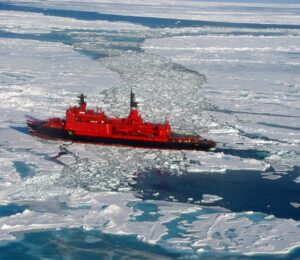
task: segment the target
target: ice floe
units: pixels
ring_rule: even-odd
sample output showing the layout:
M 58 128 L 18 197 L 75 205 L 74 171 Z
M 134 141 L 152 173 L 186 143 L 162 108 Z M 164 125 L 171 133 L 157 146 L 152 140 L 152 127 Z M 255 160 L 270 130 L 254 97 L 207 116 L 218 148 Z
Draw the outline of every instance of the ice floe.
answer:
M 28 209 L 20 213 L 0 219 L 0 237 L 5 240 L 14 238 L 16 232 L 31 231 L 39 229 L 47 229 L 71 227 L 97 228 L 105 233 L 123 234 L 135 234 L 138 238 L 151 243 L 160 243 L 170 246 L 174 245 L 178 248 L 184 248 L 200 253 L 209 249 L 214 251 L 245 254 L 264 253 L 287 253 L 293 248 L 299 246 L 300 231 L 297 222 L 292 220 L 270 219 L 267 216 L 254 220 L 255 212 L 251 217 L 243 213 L 226 213 L 221 208 L 210 212 L 210 208 L 201 208 L 180 203 L 166 202 L 143 201 L 136 198 L 129 193 L 125 194 L 115 193 L 90 193 L 78 190 L 78 192 L 69 192 L 68 207 L 79 207 L 72 210 L 66 208 L 54 213 L 33 211 Z M 159 215 L 158 219 L 141 218 L 136 220 L 132 216 L 137 217 L 150 213 Z M 174 225 L 178 231 L 168 234 L 169 225 Z M 80 208 L 79 204 L 91 206 L 89 208 Z M 139 204 L 139 213 L 134 208 Z M 148 208 L 149 203 L 154 204 L 152 208 Z M 180 235 L 185 232 L 185 236 Z
M 205 203 L 210 204 L 208 203 L 213 203 L 217 201 L 222 200 L 222 197 L 215 195 L 207 194 L 203 194 L 202 197 L 203 197 L 202 202 Z

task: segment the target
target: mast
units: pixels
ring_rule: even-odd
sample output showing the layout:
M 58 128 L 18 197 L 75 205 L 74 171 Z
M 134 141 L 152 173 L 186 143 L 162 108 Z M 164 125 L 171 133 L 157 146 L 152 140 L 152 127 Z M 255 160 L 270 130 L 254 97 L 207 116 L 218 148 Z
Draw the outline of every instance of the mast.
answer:
M 79 105 L 86 105 L 85 99 L 87 96 L 83 94 L 79 94 L 81 95 L 77 96 L 79 99 Z
M 133 109 L 137 109 L 138 107 L 138 102 L 136 102 L 135 95 L 132 91 L 132 87 L 131 89 L 130 100 L 130 109 L 132 110 Z
M 87 103 L 86 105 L 85 99 L 87 96 L 83 94 L 79 94 L 81 95 L 77 96 L 79 99 L 79 106 L 81 111 L 85 111 L 86 109 Z

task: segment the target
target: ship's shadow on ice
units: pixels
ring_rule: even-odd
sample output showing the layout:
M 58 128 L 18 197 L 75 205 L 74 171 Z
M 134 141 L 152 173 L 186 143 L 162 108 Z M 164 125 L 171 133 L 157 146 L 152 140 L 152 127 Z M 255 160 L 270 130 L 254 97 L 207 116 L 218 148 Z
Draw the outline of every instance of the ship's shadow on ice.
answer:
M 138 174 L 133 189 L 138 193 L 136 194 L 144 199 L 159 200 L 173 200 L 181 202 L 198 203 L 208 206 L 220 206 L 235 212 L 251 211 L 272 214 L 277 217 L 282 218 L 291 218 L 296 220 L 300 220 L 300 208 L 294 207 L 290 203 L 300 203 L 300 185 L 292 181 L 299 175 L 300 168 L 295 167 L 293 171 L 289 172 L 281 178 L 276 180 L 272 180 L 263 178 L 260 172 L 252 171 L 229 171 L 225 174 L 215 173 L 187 173 L 180 175 L 174 175 L 168 172 L 163 172 L 159 170 L 147 171 Z M 208 203 L 203 198 L 202 194 L 207 194 L 216 195 L 224 199 Z
M 30 135 L 30 133 L 27 127 L 17 126 L 10 126 L 10 128 L 24 134 L 29 135 Z

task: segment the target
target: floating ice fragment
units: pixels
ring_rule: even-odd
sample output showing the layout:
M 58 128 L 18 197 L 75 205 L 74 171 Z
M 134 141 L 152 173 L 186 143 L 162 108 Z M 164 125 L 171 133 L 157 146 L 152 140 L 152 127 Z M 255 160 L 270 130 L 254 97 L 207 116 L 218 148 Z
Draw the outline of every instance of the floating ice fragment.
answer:
M 300 203 L 293 202 L 289 202 L 291 203 L 289 204 L 295 208 L 300 208 Z
M 295 184 L 296 183 L 299 183 L 300 185 L 300 176 L 298 176 L 298 177 L 294 179 Z
M 200 201 L 203 203 L 209 204 L 210 203 L 214 203 L 214 202 L 222 200 L 223 198 L 219 196 L 215 195 L 208 194 L 204 194 L 201 196 L 204 198 Z
M 282 178 L 282 176 L 278 174 L 266 173 L 268 174 L 262 174 L 262 178 L 272 180 L 276 180 Z
M 267 215 L 267 217 L 266 215 L 264 219 L 267 220 L 271 220 L 269 221 L 275 220 L 275 216 L 273 215 Z

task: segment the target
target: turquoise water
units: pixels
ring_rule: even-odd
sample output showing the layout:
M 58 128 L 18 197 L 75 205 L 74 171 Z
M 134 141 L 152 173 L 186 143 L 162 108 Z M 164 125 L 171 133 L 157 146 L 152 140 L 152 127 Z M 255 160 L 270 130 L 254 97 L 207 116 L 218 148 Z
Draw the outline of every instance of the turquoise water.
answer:
M 35 173 L 34 165 L 27 163 L 23 161 L 14 161 L 13 164 L 17 172 L 20 176 L 22 178 L 33 177 Z
M 151 222 L 158 221 L 161 215 L 162 214 L 158 213 L 158 206 L 152 203 L 131 202 L 127 204 L 128 207 L 133 209 L 134 212 L 141 211 L 142 213 L 141 215 L 135 216 L 130 217 L 129 220 L 135 222 L 135 221 L 140 222 L 144 222 L 144 221 L 148 222 L 150 221 Z
M 69 229 L 41 231 L 30 233 L 16 234 L 17 240 L 0 246 L 0 259 L 6 260 L 17 259 L 33 260 L 40 259 L 70 259 L 74 260 L 79 259 L 160 259 L 192 259 L 211 260 L 215 259 L 236 260 L 291 260 L 296 259 L 300 254 L 300 250 L 296 250 L 288 255 L 272 255 L 244 256 L 232 254 L 222 254 L 215 252 L 209 252 L 198 254 L 196 252 L 185 250 L 179 251 L 169 248 L 145 243 L 139 240 L 135 236 L 125 235 L 120 236 L 118 235 L 104 234 L 99 231 L 93 230 L 86 230 L 79 228 L 77 229 Z M 233 235 L 233 232 L 227 236 Z
M 21 213 L 22 212 L 27 208 L 26 206 L 22 206 L 14 204 L 10 204 L 6 205 L 0 205 L 0 217 L 5 217 L 17 214 L 17 213 Z
M 178 252 L 173 252 L 156 245 L 152 245 L 144 243 L 139 240 L 134 236 L 127 236 L 107 235 L 97 231 L 89 231 L 82 229 L 64 229 L 62 230 L 52 230 L 29 233 L 25 233 L 17 240 L 5 245 L 0 246 L 0 259 L 20 259 L 20 255 L 24 259 L 119 259 L 123 257 L 125 259 L 153 259 L 157 258 L 161 259 L 176 258 L 184 256 Z

